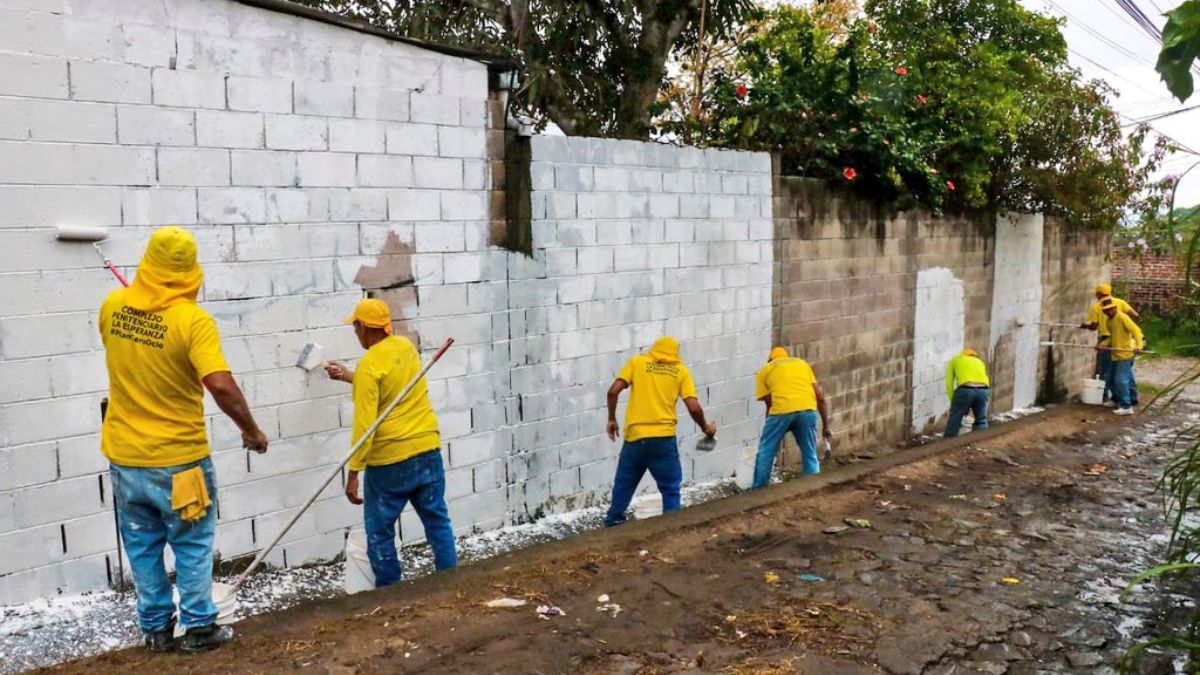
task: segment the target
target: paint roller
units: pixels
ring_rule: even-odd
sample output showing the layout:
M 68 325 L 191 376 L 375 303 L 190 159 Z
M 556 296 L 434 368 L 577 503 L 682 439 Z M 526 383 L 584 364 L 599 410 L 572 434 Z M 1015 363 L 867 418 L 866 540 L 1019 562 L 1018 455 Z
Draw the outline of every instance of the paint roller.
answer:
M 124 287 L 128 288 L 129 284 L 113 263 L 104 253 L 99 242 L 108 238 L 108 228 L 93 226 L 67 225 L 56 226 L 56 240 L 74 242 L 91 242 L 104 265 Z

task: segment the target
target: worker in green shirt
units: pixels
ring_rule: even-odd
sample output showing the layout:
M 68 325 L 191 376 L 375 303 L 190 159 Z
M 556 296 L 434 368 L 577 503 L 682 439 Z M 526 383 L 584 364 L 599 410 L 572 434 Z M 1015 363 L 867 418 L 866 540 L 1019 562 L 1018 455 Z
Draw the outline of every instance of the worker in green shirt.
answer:
M 990 382 L 985 364 L 976 351 L 968 348 L 950 360 L 946 373 L 946 392 L 950 402 L 949 418 L 944 436 L 948 438 L 958 435 L 965 412 L 970 409 L 974 417 L 973 430 L 980 430 L 988 428 L 987 418 L 990 395 Z

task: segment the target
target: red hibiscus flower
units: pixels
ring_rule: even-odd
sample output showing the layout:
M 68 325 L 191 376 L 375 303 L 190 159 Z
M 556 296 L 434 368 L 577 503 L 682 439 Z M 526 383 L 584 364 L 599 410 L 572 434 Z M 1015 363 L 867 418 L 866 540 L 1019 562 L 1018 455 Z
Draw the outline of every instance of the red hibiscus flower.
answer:
M 927 99 L 926 97 L 922 95 L 918 95 L 917 98 L 921 105 L 923 105 L 927 104 Z
M 748 88 L 743 84 L 738 84 L 735 90 L 736 95 L 740 98 L 745 98 L 748 93 Z
M 955 185 L 952 181 L 948 180 L 944 183 L 949 191 L 953 191 L 957 190 Z
M 849 181 L 853 181 L 856 177 L 856 172 L 854 168 L 846 168 L 843 172 L 844 178 Z
M 899 75 L 904 76 L 908 74 L 908 69 L 902 66 L 895 68 L 894 72 Z

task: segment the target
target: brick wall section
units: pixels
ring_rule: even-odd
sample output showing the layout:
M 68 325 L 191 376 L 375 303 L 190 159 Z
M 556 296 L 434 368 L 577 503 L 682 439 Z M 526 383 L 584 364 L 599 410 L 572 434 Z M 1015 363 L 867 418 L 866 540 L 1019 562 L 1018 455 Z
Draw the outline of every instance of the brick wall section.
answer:
M 503 462 L 472 461 L 472 446 L 490 442 L 495 359 L 493 341 L 507 337 L 504 256 L 488 250 L 487 75 L 483 65 L 316 22 L 221 0 L 0 0 L 0 53 L 0 246 L 11 252 L 0 279 L 0 505 L 0 604 L 34 596 L 102 587 L 116 566 L 106 465 L 98 450 L 99 400 L 107 386 L 94 316 L 100 301 L 115 285 L 88 244 L 55 243 L 50 228 L 61 223 L 110 227 L 104 249 L 130 277 L 152 228 L 172 222 L 194 231 L 207 277 L 201 301 L 219 322 L 228 359 L 272 445 L 269 455 L 246 457 L 232 423 L 216 414 L 210 424 L 220 489 L 219 554 L 226 558 L 250 553 L 270 537 L 327 467 L 347 449 L 350 414 L 345 387 L 292 367 L 304 342 L 320 341 L 331 358 L 351 358 L 362 352 L 341 320 L 366 290 L 390 302 L 403 328 L 429 350 L 451 333 L 460 341 L 431 383 L 454 465 L 448 477 L 452 512 L 463 529 L 476 525 L 479 502 L 502 494 L 494 477 Z M 334 484 L 273 555 L 271 563 L 294 563 L 338 554 L 344 528 L 360 520 Z M 406 539 L 421 531 L 406 518 Z M 446 316 L 472 312 L 452 325 Z
M 992 274 L 990 270 L 993 223 L 956 218 L 935 219 L 922 212 L 891 212 L 886 207 L 806 179 L 776 176 L 774 184 L 775 244 L 774 340 L 811 362 L 829 398 L 836 442 L 841 449 L 859 449 L 905 440 L 912 418 L 914 337 L 917 277 L 919 270 L 942 267 L 964 286 L 965 342 L 984 352 L 989 336 Z M 946 400 L 940 382 L 917 390 L 918 397 Z
M 1088 309 L 1094 301 L 1093 290 L 1096 285 L 1110 279 L 1108 259 L 1110 248 L 1110 235 L 1105 232 L 1082 232 L 1071 229 L 1055 218 L 1047 217 L 1045 221 L 1042 272 L 1042 322 L 1080 324 L 1086 319 Z M 1039 402 L 1057 402 L 1078 394 L 1081 389 L 1081 380 L 1094 374 L 1095 355 L 1092 350 L 1066 347 L 1041 347 L 1039 353 Z M 1041 340 L 1079 344 L 1094 344 L 1094 334 L 1077 329 L 1040 326 Z
M 1112 246 L 1112 282 L 1118 285 L 1128 301 L 1140 310 L 1149 310 L 1153 312 L 1169 312 L 1179 309 L 1185 282 L 1185 257 L 1182 253 L 1160 255 L 1146 254 L 1135 258 L 1130 256 L 1128 247 L 1121 242 Z
M 696 427 L 679 404 L 679 436 L 686 482 L 730 477 L 756 442 L 761 413 L 753 399 L 753 375 L 769 350 L 772 245 L 770 160 L 768 155 L 671 147 L 649 143 L 579 138 L 532 137 L 531 148 L 533 258 L 512 254 L 509 270 L 510 331 L 525 338 L 512 343 L 510 383 L 516 413 L 508 469 L 509 508 L 515 521 L 580 505 L 608 495 L 619 449 L 605 437 L 605 392 L 624 361 L 666 333 L 678 338 L 709 418 L 720 424 L 718 449 L 708 453 L 695 453 Z

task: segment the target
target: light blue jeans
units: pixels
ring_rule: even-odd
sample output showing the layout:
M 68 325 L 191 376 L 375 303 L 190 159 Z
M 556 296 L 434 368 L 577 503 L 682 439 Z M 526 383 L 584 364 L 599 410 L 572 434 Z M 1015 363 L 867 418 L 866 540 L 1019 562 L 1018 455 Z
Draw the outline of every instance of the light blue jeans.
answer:
M 164 564 L 164 546 L 169 544 L 175 556 L 176 580 L 180 597 L 180 623 L 186 628 L 215 624 L 218 611 L 212 599 L 213 546 L 217 519 L 217 496 L 215 474 L 211 460 L 206 458 L 197 462 L 166 468 L 126 467 L 110 463 L 110 472 L 125 550 L 130 562 L 136 590 L 139 625 L 143 632 L 157 632 L 167 627 L 175 611 L 171 583 Z M 171 508 L 172 476 L 195 466 L 202 467 L 212 503 L 204 517 L 191 523 L 186 522 Z
M 368 557 L 375 575 L 376 588 L 400 582 L 402 574 L 395 542 L 397 521 L 405 506 L 411 502 L 424 527 L 426 539 L 433 552 L 435 567 L 438 571 L 455 568 L 457 563 L 454 537 L 445 497 L 445 478 L 441 452 L 436 450 L 420 454 L 403 461 L 387 465 L 367 467 L 365 472 L 364 501 L 364 519 L 368 548 Z
M 1137 404 L 1136 385 L 1133 372 L 1134 358 L 1121 360 L 1113 360 L 1111 368 L 1111 385 L 1117 409 L 1129 408 Z
M 816 448 L 819 416 L 816 410 L 805 410 L 785 414 L 767 415 L 761 435 L 756 456 L 752 489 L 763 487 L 770 482 L 771 472 L 780 446 L 787 432 L 792 433 L 801 451 L 803 474 L 816 474 L 821 472 Z

